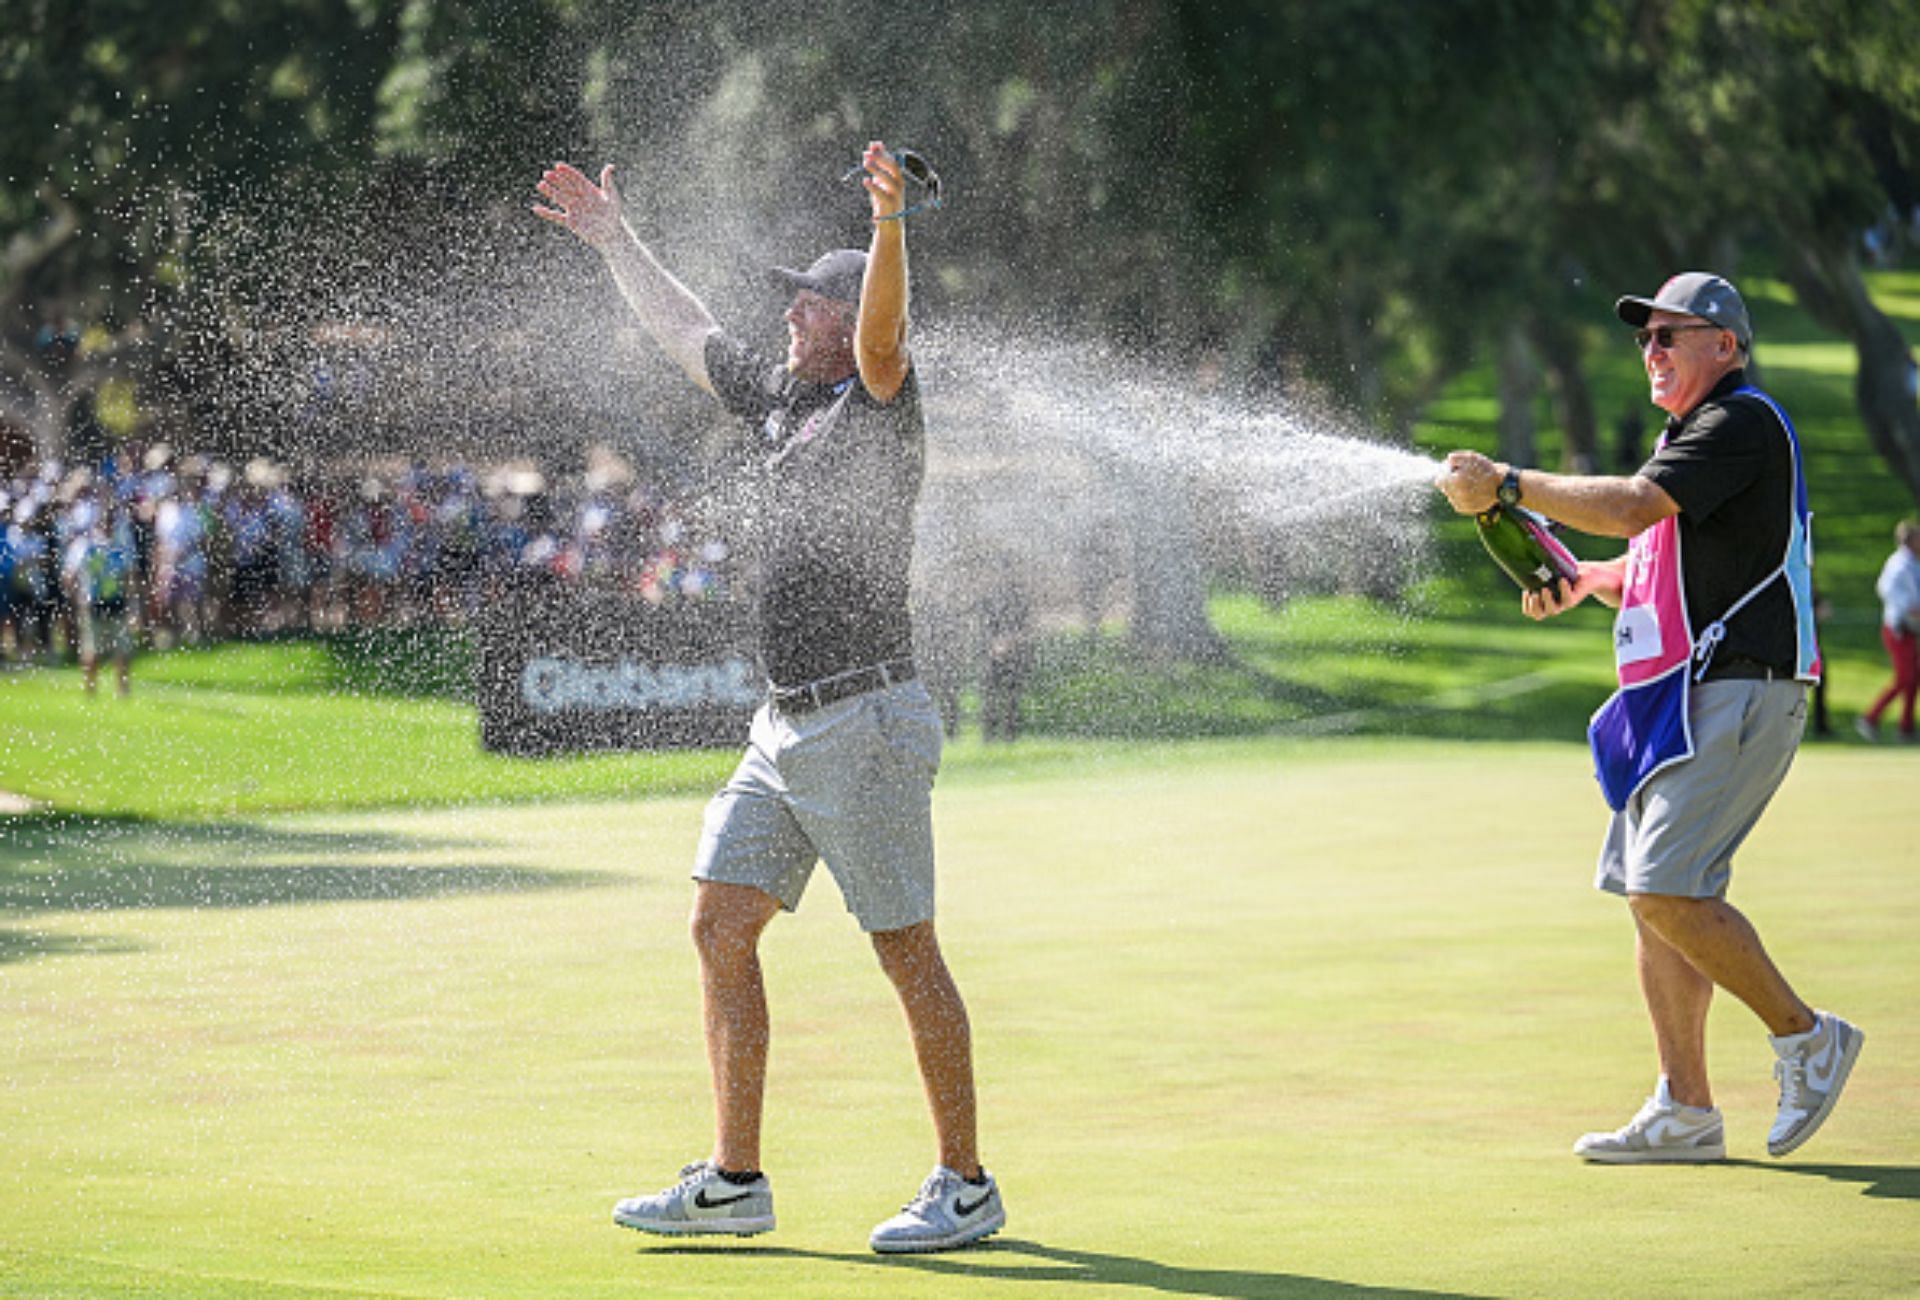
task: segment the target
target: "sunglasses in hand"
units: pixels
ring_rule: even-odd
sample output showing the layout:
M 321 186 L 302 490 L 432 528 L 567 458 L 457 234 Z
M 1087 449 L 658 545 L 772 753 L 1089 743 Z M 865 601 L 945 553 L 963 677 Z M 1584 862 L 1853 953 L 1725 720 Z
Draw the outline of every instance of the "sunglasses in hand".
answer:
M 891 152 L 903 175 L 927 192 L 926 197 L 897 213 L 875 218 L 879 220 L 897 220 L 916 212 L 942 207 L 942 189 L 940 177 L 923 155 L 909 148 L 897 148 Z M 866 165 L 862 162 L 849 169 L 841 179 L 843 184 L 853 182 L 864 175 Z

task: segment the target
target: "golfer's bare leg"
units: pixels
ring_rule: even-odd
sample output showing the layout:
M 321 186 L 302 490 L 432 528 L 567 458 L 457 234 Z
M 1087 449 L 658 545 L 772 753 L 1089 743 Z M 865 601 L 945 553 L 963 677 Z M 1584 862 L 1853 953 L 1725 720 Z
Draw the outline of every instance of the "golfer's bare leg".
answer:
M 1672 1098 L 1684 1105 L 1706 1108 L 1713 1105 L 1707 1067 L 1705 1033 L 1707 1016 L 1715 986 L 1678 951 L 1669 945 L 1641 918 L 1636 907 L 1637 966 L 1640 984 L 1653 1028 L 1661 1075 L 1667 1079 Z
M 1769 957 L 1758 935 L 1743 914 L 1722 899 L 1642 894 L 1631 896 L 1630 903 L 1637 922 L 1685 959 L 1698 974 L 1737 997 L 1763 1021 L 1771 1035 L 1782 1036 L 1806 1032 L 1816 1025 L 1813 1010 L 1798 997 Z
M 971 1178 L 979 1171 L 975 1090 L 971 1056 L 970 1025 L 965 1005 L 940 952 L 932 920 L 901 929 L 872 934 L 873 945 L 883 967 L 895 987 L 906 1016 L 935 1129 L 942 1165 Z
M 760 1169 L 760 1138 L 769 1035 L 767 1002 L 757 947 L 760 936 L 781 906 L 773 896 L 752 887 L 709 881 L 698 881 L 690 931 L 701 962 L 704 1027 L 715 1105 L 715 1141 L 713 1161 L 725 1170 L 742 1172 Z

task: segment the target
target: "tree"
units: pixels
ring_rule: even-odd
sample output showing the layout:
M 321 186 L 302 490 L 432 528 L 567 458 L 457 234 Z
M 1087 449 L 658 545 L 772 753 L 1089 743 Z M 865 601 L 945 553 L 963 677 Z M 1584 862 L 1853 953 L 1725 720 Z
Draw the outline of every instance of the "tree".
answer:
M 1623 88 L 1621 122 L 1596 138 L 1596 168 L 1615 192 L 1636 192 L 1644 218 L 1629 224 L 1643 232 L 1640 283 L 1712 259 L 1732 263 L 1743 248 L 1766 256 L 1816 320 L 1854 342 L 1858 360 L 1856 395 L 1860 415 L 1876 448 L 1920 500 L 1920 409 L 1915 409 L 1915 361 L 1896 327 L 1872 302 L 1861 276 L 1862 235 L 1891 216 L 1893 230 L 1908 229 L 1920 189 L 1920 41 L 1909 13 L 1855 0 L 1832 4 L 1792 0 L 1764 6 L 1733 7 L 1689 0 L 1642 10 L 1612 54 Z
M 1828 328 L 1852 340 L 1857 353 L 1856 403 L 1873 444 L 1920 502 L 1920 370 L 1898 327 L 1873 303 L 1860 274 L 1861 230 L 1885 219 L 1896 241 L 1910 240 L 1914 219 L 1920 216 L 1920 40 L 1911 15 L 1894 7 L 1849 3 L 1839 8 L 1797 3 L 1778 11 L 1772 37 L 1788 50 L 1803 54 L 1815 81 L 1814 101 L 1827 107 L 1828 120 L 1820 124 L 1786 112 L 1778 119 L 1787 147 L 1821 148 L 1826 167 L 1811 168 L 1802 202 L 1792 205 L 1788 230 L 1801 235 L 1800 243 L 1785 251 L 1781 269 L 1805 307 Z
M 1499 347 L 1509 324 L 1561 306 L 1562 294 L 1542 291 L 1563 273 L 1566 257 L 1554 244 L 1551 213 L 1560 161 L 1594 72 L 1589 43 L 1594 18 L 1587 3 L 1406 6 L 1370 0 L 1331 0 L 1276 6 L 1249 2 L 1178 4 L 1191 76 L 1194 176 L 1205 178 L 1203 218 L 1221 229 L 1220 300 L 1254 314 L 1242 331 L 1252 354 L 1296 357 L 1289 372 L 1326 377 L 1368 418 L 1402 428 L 1440 385 L 1485 346 Z
M 40 454 L 59 454 L 72 411 L 112 374 L 151 378 L 173 351 L 165 331 L 171 305 L 188 278 L 197 241 L 211 212 L 252 210 L 249 198 L 272 186 L 297 186 L 304 174 L 352 161 L 356 142 L 369 139 L 375 94 L 395 41 L 394 2 L 270 0 L 238 7 L 201 0 L 172 5 L 163 24 L 139 6 L 74 5 L 55 0 L 17 0 L 0 32 L 0 364 L 0 414 L 31 431 Z M 77 340 L 72 347 L 47 348 L 48 338 Z

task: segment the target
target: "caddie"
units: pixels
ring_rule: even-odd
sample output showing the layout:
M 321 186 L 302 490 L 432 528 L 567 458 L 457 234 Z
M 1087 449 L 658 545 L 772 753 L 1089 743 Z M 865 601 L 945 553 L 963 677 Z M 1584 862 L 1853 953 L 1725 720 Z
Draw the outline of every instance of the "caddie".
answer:
M 1599 781 L 1613 814 L 1600 854 L 1597 887 L 1626 898 L 1636 931 L 1639 980 L 1652 1025 L 1659 1075 L 1653 1095 L 1623 1128 L 1581 1136 L 1573 1150 L 1585 1160 L 1608 1163 L 1713 1161 L 1725 1157 L 1724 1127 L 1708 1081 L 1706 1015 L 1716 986 L 1733 994 L 1763 1022 L 1771 1038 L 1780 1097 L 1767 1148 L 1776 1158 L 1794 1151 L 1828 1120 L 1865 1038 L 1855 1025 L 1805 1003 L 1773 963 L 1750 921 L 1726 900 L 1734 857 L 1788 772 L 1804 730 L 1808 690 L 1821 673 L 1813 610 L 1811 521 L 1800 445 L 1786 412 L 1746 378 L 1753 337 L 1748 310 L 1734 286 L 1717 274 L 1691 272 L 1671 277 L 1652 297 L 1621 297 L 1615 313 L 1635 330 L 1654 404 L 1669 416 L 1652 458 L 1631 477 L 1564 476 L 1499 464 L 1475 452 L 1455 451 L 1436 483 L 1457 511 L 1474 514 L 1498 501 L 1517 502 L 1585 533 L 1630 539 L 1624 557 L 1580 566 L 1572 591 L 1527 593 L 1522 606 L 1536 620 L 1561 614 L 1591 595 L 1614 608 L 1618 690 L 1595 715 L 1589 733 Z

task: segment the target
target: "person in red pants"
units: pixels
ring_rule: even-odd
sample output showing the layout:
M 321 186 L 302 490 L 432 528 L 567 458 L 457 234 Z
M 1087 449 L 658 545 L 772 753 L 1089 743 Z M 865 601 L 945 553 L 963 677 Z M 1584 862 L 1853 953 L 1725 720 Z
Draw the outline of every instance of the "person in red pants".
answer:
M 1893 666 L 1894 680 L 1856 721 L 1857 728 L 1867 740 L 1878 740 L 1881 716 L 1897 697 L 1902 704 L 1898 730 L 1902 741 L 1914 741 L 1916 694 L 1920 692 L 1920 524 L 1907 519 L 1896 527 L 1897 546 L 1884 565 L 1875 587 L 1883 602 L 1882 637 Z

